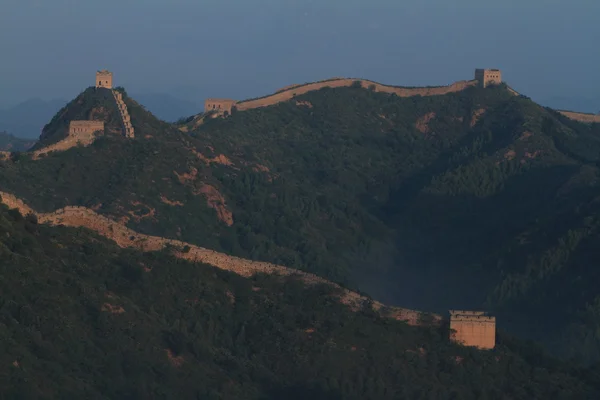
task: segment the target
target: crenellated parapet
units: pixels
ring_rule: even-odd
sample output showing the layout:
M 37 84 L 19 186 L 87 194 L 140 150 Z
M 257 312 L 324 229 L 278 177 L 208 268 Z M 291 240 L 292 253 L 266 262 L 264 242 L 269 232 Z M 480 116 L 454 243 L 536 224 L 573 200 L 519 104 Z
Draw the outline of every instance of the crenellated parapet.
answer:
M 107 70 L 96 71 L 96 88 L 103 88 L 112 89 L 113 79 L 113 73 Z

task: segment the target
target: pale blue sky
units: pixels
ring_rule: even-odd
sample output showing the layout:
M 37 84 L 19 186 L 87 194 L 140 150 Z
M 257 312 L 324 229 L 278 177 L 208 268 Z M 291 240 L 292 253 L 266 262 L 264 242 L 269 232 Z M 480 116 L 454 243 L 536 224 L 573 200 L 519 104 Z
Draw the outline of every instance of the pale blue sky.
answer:
M 597 96 L 600 91 L 600 0 L 502 0 L 496 3 L 486 0 L 104 0 L 0 0 L 0 106 L 7 106 L 32 97 L 69 99 L 94 82 L 95 70 L 103 68 L 113 70 L 117 84 L 132 92 L 162 92 L 201 103 L 205 97 L 247 98 L 265 94 L 285 85 L 337 76 L 361 77 L 397 85 L 436 85 L 471 78 L 475 67 L 501 67 L 508 84 L 531 97 L 572 96 Z

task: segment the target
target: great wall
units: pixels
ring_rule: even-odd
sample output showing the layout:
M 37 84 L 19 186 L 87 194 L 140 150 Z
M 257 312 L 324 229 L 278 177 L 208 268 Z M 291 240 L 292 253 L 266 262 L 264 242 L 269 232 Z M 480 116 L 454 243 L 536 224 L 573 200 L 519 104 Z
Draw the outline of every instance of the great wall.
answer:
M 126 105 L 123 100 L 122 93 L 121 93 L 113 89 L 112 88 L 112 92 L 118 107 L 119 111 L 125 130 L 125 136 L 128 138 L 133 138 L 135 137 L 134 133 L 134 129 L 132 125 L 129 113 Z
M 568 118 L 574 120 L 584 123 L 600 123 L 600 114 L 594 114 L 575 112 L 571 111 L 559 110 L 555 110 L 558 112 Z
M 282 89 L 271 95 L 260 98 L 237 102 L 230 99 L 208 99 L 205 103 L 205 111 L 213 111 L 222 112 L 226 110 L 230 112 L 233 107 L 238 111 L 245 111 L 257 108 L 270 106 L 293 99 L 294 97 L 327 87 L 331 88 L 350 87 L 359 81 L 362 88 L 369 89 L 378 92 L 394 94 L 400 97 L 423 96 L 433 96 L 446 94 L 461 91 L 467 88 L 478 84 L 478 80 L 462 81 L 456 82 L 448 86 L 415 88 L 407 88 L 391 86 L 364 79 L 340 78 L 334 78 L 334 79 L 300 85 L 292 85 L 286 89 Z
M 95 139 L 97 133 L 103 133 L 104 129 L 104 121 L 87 120 L 75 121 L 69 121 L 69 129 L 67 137 L 55 143 L 33 152 L 32 159 L 38 159 L 43 155 L 51 152 L 60 151 L 64 151 L 76 146 L 89 146 Z M 134 130 L 128 110 L 123 98 L 122 93 L 112 88 L 113 77 L 112 73 L 106 70 L 102 70 L 96 72 L 96 88 L 103 88 L 111 90 L 114 99 L 118 109 L 126 138 L 135 138 Z
M 17 209 L 23 215 L 31 214 L 36 215 L 39 223 L 55 226 L 80 227 L 89 229 L 115 242 L 121 248 L 133 248 L 146 252 L 158 251 L 172 246 L 174 256 L 193 262 L 201 262 L 246 277 L 251 277 L 257 273 L 275 274 L 286 276 L 297 276 L 308 284 L 326 284 L 338 289 L 340 294 L 339 298 L 340 302 L 357 311 L 370 302 L 374 310 L 382 316 L 404 321 L 410 325 L 431 324 L 438 324 L 441 320 L 441 316 L 397 307 L 390 307 L 376 301 L 372 301 L 366 297 L 313 274 L 290 268 L 265 262 L 253 261 L 221 253 L 177 240 L 142 234 L 131 229 L 120 223 L 100 215 L 85 207 L 69 206 L 50 213 L 38 213 L 14 195 L 0 191 L 1 202 L 12 209 Z M 430 322 L 423 322 L 423 316 L 430 316 Z
M 230 112 L 234 106 L 237 111 L 244 111 L 261 107 L 271 106 L 283 102 L 288 101 L 299 95 L 326 88 L 350 87 L 358 83 L 362 88 L 384 93 L 389 93 L 401 97 L 424 96 L 435 96 L 462 91 L 469 87 L 479 85 L 486 87 L 493 84 L 499 84 L 503 81 L 501 71 L 497 69 L 476 69 L 474 80 L 459 81 L 447 86 L 425 87 L 410 88 L 386 85 L 366 79 L 350 78 L 334 78 L 317 82 L 302 84 L 292 84 L 278 90 L 273 94 L 259 98 L 240 101 L 229 99 L 206 99 L 205 104 L 205 112 L 214 111 L 218 113 Z
M 100 121 L 92 121 L 86 120 L 84 121 L 69 121 L 69 131 L 67 137 L 55 143 L 33 152 L 32 158 L 37 159 L 42 155 L 55 151 L 64 151 L 68 149 L 79 145 L 84 146 L 90 145 L 95 139 L 95 134 L 104 131 L 104 122 Z
M 358 83 L 362 88 L 372 90 L 377 92 L 394 94 L 399 97 L 426 96 L 438 96 L 461 91 L 473 86 L 487 87 L 491 85 L 502 83 L 502 72 L 497 69 L 475 69 L 475 79 L 456 82 L 447 86 L 409 88 L 386 85 L 365 79 L 355 78 L 333 78 L 321 81 L 303 84 L 291 84 L 277 90 L 272 94 L 260 98 L 238 101 L 231 99 L 206 99 L 204 109 L 205 113 L 213 112 L 217 115 L 230 115 L 233 109 L 237 111 L 243 111 L 275 105 L 279 103 L 291 100 L 295 97 L 312 91 L 316 91 L 327 87 L 331 88 L 350 87 Z M 569 111 L 555 110 L 563 115 L 573 120 L 585 123 L 600 123 L 600 114 L 592 114 Z M 510 87 L 507 89 L 514 95 L 520 94 Z M 183 127 L 182 131 L 187 131 L 187 127 Z
M 204 113 L 194 120 L 193 129 L 204 123 L 204 118 L 208 115 L 214 117 L 231 115 L 233 110 L 243 111 L 270 106 L 291 100 L 297 96 L 328 87 L 330 88 L 349 87 L 359 84 L 363 88 L 377 92 L 394 94 L 399 97 L 424 96 L 437 96 L 461 91 L 473 86 L 479 85 L 484 88 L 493 84 L 502 83 L 502 72 L 497 69 L 476 69 L 474 79 L 459 81 L 447 86 L 423 87 L 410 88 L 387 85 L 366 79 L 350 78 L 334 78 L 317 82 L 302 84 L 292 84 L 278 90 L 273 94 L 262 97 L 240 101 L 229 99 L 210 98 L 205 100 Z M 79 145 L 88 147 L 95 139 L 95 134 L 104 129 L 92 129 L 88 127 L 76 133 L 70 124 L 68 136 L 58 142 L 33 152 L 33 160 L 45 154 L 56 151 L 63 151 Z M 113 82 L 113 73 L 104 69 L 96 73 L 96 88 L 103 88 L 111 90 L 122 121 L 125 137 L 134 138 L 135 134 L 128 109 L 123 99 L 122 93 L 112 88 Z M 600 123 L 600 114 L 591 114 L 560 110 L 555 110 L 570 119 L 585 123 Z M 69 121 L 82 124 L 87 123 L 91 125 L 101 121 Z M 180 126 L 179 130 L 187 133 L 189 126 Z M 520 94 L 508 86 L 509 91 L 516 96 Z

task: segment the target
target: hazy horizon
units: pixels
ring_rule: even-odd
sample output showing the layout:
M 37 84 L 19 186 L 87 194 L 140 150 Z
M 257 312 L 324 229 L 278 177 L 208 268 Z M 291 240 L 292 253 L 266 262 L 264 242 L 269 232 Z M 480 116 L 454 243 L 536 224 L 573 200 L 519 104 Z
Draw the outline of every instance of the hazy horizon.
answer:
M 595 71 L 600 55 L 594 51 L 594 38 L 600 37 L 600 27 L 594 21 L 600 10 L 600 4 L 589 0 L 573 0 L 568 6 L 558 0 L 532 1 L 525 5 L 514 0 L 487 5 L 475 0 L 458 0 L 452 4 L 438 0 L 396 2 L 389 0 L 327 0 L 319 2 L 310 0 L 268 0 L 211 2 L 186 0 L 174 0 L 168 3 L 153 0 L 122 2 L 112 0 L 85 3 L 68 0 L 39 1 L 33 0 L 5 0 L 0 7 L 0 36 L 12 39 L 0 42 L 0 51 L 3 61 L 0 65 L 0 108 L 9 107 L 32 98 L 69 100 L 94 82 L 95 70 L 107 68 L 115 73 L 115 85 L 123 86 L 131 93 L 163 93 L 201 105 L 205 97 L 228 97 L 240 99 L 267 94 L 283 86 L 337 76 L 364 78 L 396 85 L 443 85 L 473 77 L 474 68 L 501 68 L 506 81 L 517 90 L 535 99 L 559 97 L 597 98 L 600 91 L 600 78 Z

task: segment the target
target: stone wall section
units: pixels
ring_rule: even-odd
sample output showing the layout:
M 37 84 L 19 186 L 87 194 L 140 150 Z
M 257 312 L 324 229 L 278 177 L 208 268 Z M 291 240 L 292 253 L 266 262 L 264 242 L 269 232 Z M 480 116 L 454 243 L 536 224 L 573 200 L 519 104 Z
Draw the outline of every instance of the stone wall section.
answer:
M 168 246 L 173 246 L 175 256 L 189 261 L 206 263 L 215 267 L 232 272 L 245 277 L 250 277 L 258 273 L 277 274 L 285 276 L 296 275 L 308 284 L 327 284 L 339 289 L 341 293 L 339 300 L 354 310 L 359 310 L 370 300 L 366 297 L 343 288 L 338 285 L 312 274 L 286 267 L 265 262 L 253 261 L 231 256 L 181 241 L 138 233 L 122 224 L 96 213 L 90 209 L 84 207 L 68 206 L 50 213 L 37 213 L 23 201 L 12 194 L 0 192 L 1 201 L 11 208 L 16 208 L 24 215 L 31 213 L 36 215 L 39 223 L 87 228 L 113 241 L 122 248 L 131 247 L 144 252 L 161 250 Z M 425 314 L 417 311 L 395 307 L 386 307 L 381 302 L 372 301 L 372 308 L 383 316 L 406 322 L 411 325 L 418 325 L 422 323 L 422 318 Z M 439 315 L 428 314 L 432 317 L 430 323 L 437 324 L 441 319 Z
M 113 95 L 117 104 L 121 118 L 122 119 L 125 131 L 125 136 L 128 138 L 134 138 L 135 136 L 134 131 L 128 111 L 126 104 L 123 100 L 122 93 L 115 90 L 112 90 Z
M 326 81 L 311 83 L 306 85 L 293 87 L 289 89 L 280 91 L 272 95 L 263 98 L 236 103 L 235 106 L 238 111 L 242 111 L 262 107 L 274 105 L 278 103 L 290 100 L 297 96 L 313 91 L 319 90 L 326 87 L 334 88 L 341 87 L 351 87 L 355 82 L 359 81 L 362 87 L 366 89 L 371 89 L 377 92 L 394 94 L 400 97 L 423 96 L 430 96 L 441 95 L 461 91 L 471 86 L 476 86 L 477 80 L 456 82 L 448 86 L 415 88 L 404 88 L 385 85 L 375 82 L 363 79 L 340 78 Z
M 32 158 L 37 159 L 42 155 L 55 151 L 64 151 L 68 149 L 79 145 L 88 146 L 94 141 L 96 132 L 104 132 L 104 121 L 79 120 L 75 120 L 69 122 L 69 129 L 68 136 L 60 141 L 33 152 Z
M 570 119 L 585 123 L 600 123 L 600 114 L 595 114 L 583 113 L 568 111 L 556 110 L 560 113 Z

